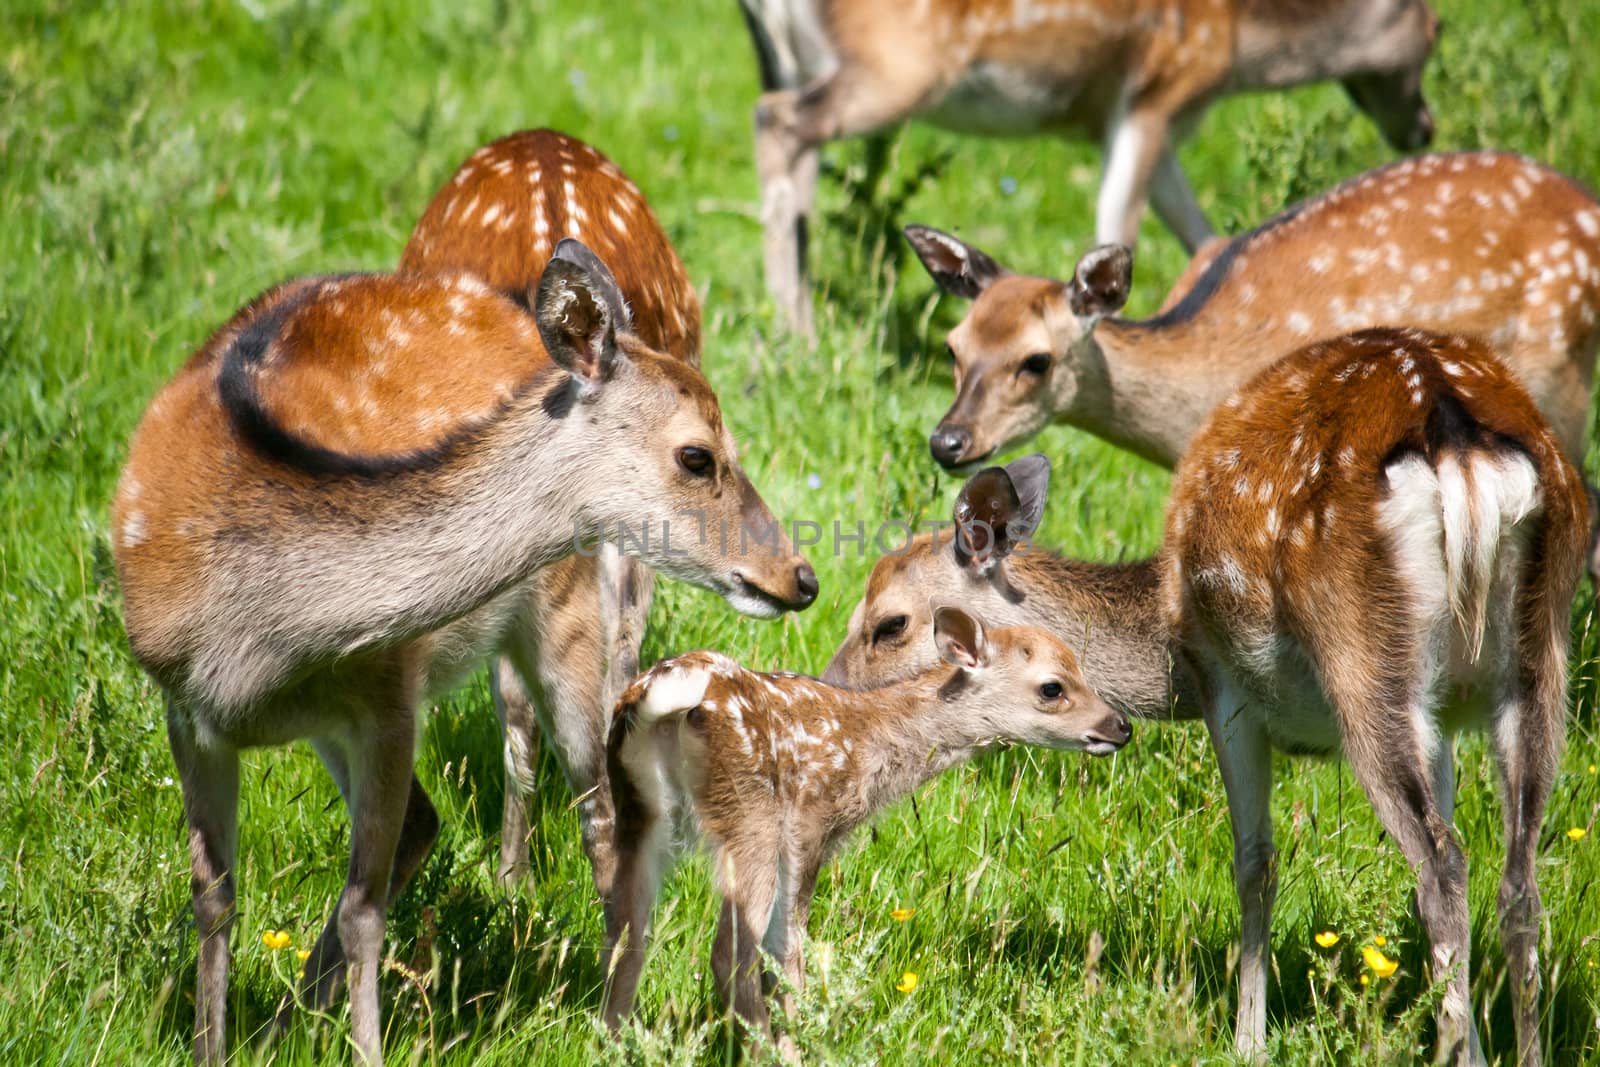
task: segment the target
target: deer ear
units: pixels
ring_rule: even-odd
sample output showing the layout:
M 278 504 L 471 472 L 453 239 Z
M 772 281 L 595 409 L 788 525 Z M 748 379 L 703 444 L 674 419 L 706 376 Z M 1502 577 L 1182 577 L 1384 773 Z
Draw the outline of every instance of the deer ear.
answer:
M 1049 458 L 1040 452 L 1017 459 L 1004 467 L 1005 471 L 1011 481 L 1018 500 L 1018 510 L 1006 527 L 1006 537 L 1011 546 L 1031 538 L 1042 521 L 1051 473 Z
M 969 300 L 974 299 L 993 282 L 1009 273 L 984 252 L 944 232 L 928 227 L 914 224 L 904 227 L 904 234 L 929 273 L 944 292 Z
M 1072 311 L 1080 317 L 1096 317 L 1117 312 L 1124 306 L 1130 292 L 1133 255 L 1131 248 L 1121 245 L 1102 245 L 1092 249 L 1081 258 L 1076 268 L 1069 295 Z
M 1040 453 L 1014 461 L 1010 466 L 986 468 L 968 480 L 958 495 L 953 512 L 955 530 L 954 547 L 958 564 L 984 578 L 992 573 L 1000 561 L 1036 530 L 1042 517 L 1050 470 L 1049 460 Z
M 545 347 L 553 361 L 586 385 L 593 386 L 609 377 L 619 355 L 616 339 L 617 331 L 629 329 L 630 315 L 614 278 L 604 264 L 585 246 L 571 238 L 562 240 L 541 276 L 533 303 L 536 322 Z
M 943 606 L 935 609 L 933 618 L 935 642 L 943 659 L 951 665 L 970 670 L 987 667 L 991 660 L 991 649 L 982 622 L 975 616 L 953 606 Z

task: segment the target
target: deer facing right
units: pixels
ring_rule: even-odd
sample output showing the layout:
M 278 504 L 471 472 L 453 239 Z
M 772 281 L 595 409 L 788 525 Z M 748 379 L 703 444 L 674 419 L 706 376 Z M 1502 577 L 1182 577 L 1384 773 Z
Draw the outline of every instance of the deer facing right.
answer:
M 711 961 L 718 986 L 743 1021 L 763 1030 L 770 1020 L 761 989 L 758 947 L 779 961 L 792 988 L 804 985 L 802 942 L 819 868 L 857 825 L 925 780 L 989 747 L 1008 742 L 1110 754 L 1132 737 L 1127 718 L 1105 705 L 1085 683 L 1072 651 L 1057 637 L 1032 627 L 990 629 L 959 608 L 934 609 L 931 644 L 939 656 L 930 667 L 896 683 L 869 690 L 842 689 L 799 674 L 751 672 L 715 652 L 689 653 L 658 664 L 625 691 L 613 718 L 607 761 L 617 817 L 617 876 L 605 957 L 612 971 L 604 1018 L 614 1029 L 631 1010 L 643 961 L 652 904 L 673 852 L 674 823 L 689 823 L 709 845 L 722 908 Z

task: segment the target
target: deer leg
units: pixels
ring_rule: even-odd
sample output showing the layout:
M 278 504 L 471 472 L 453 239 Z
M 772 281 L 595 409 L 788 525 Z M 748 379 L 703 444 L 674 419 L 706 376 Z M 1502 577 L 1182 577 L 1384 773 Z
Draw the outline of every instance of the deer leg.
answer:
M 1539 948 L 1541 903 L 1536 874 L 1538 838 L 1554 776 L 1563 746 L 1566 709 L 1566 654 L 1564 631 L 1545 638 L 1529 633 L 1521 644 L 1534 650 L 1498 697 L 1492 740 L 1503 788 L 1506 859 L 1497 901 L 1502 944 L 1510 973 L 1517 1046 L 1517 1062 L 1525 1067 L 1534 1067 L 1542 1061 L 1538 1024 L 1540 991 Z M 1553 624 L 1565 630 L 1564 608 Z M 1534 685 L 1523 689 L 1524 670 Z
M 1139 223 L 1147 202 L 1153 173 L 1162 154 L 1168 152 L 1166 117 L 1150 110 L 1134 110 L 1113 121 L 1109 131 L 1102 181 L 1097 203 L 1096 240 L 1102 244 L 1121 244 L 1131 248 L 1136 244 Z M 1199 245 L 1189 245 L 1190 252 Z
M 491 693 L 502 729 L 505 787 L 497 880 L 507 884 L 523 880 L 528 872 L 529 798 L 534 787 L 533 779 L 539 742 L 539 730 L 533 701 L 510 660 L 504 656 L 496 656 L 490 666 Z
M 413 775 L 385 907 L 391 908 L 427 857 L 437 837 L 440 824 L 437 812 L 418 779 Z M 338 930 L 338 913 L 337 909 L 330 916 L 305 961 L 299 1000 L 319 1011 L 326 1010 L 333 1002 L 345 978 L 345 957 Z M 313 739 L 313 745 L 350 806 L 349 771 L 341 746 L 329 739 Z M 295 1004 L 287 1002 L 279 1011 L 268 1039 L 275 1039 L 288 1025 Z
M 650 568 L 636 559 L 623 555 L 613 544 L 605 543 L 600 550 L 601 602 L 606 634 L 606 672 L 601 704 L 603 724 L 608 731 L 611 713 L 622 693 L 639 673 L 639 658 L 652 599 L 655 576 Z
M 497 683 L 503 694 L 531 695 L 530 707 L 577 799 L 583 844 L 602 903 L 610 896 L 614 873 L 612 796 L 606 778 L 604 743 L 610 709 L 604 704 L 605 635 L 599 564 L 595 558 L 575 556 L 534 576 L 528 600 L 513 621 L 503 644 L 507 657 L 496 664 Z M 535 776 L 532 747 L 520 751 L 515 775 L 522 792 L 532 792 Z M 525 862 L 527 829 L 516 839 L 517 857 Z M 502 836 L 502 861 L 508 844 Z
M 1213 236 L 1213 231 L 1179 164 L 1174 146 L 1168 143 L 1157 157 L 1151 177 L 1150 198 L 1156 214 L 1192 255 Z
M 1467 898 L 1467 862 L 1435 794 L 1435 749 L 1444 743 L 1436 734 L 1432 710 L 1416 698 L 1408 708 L 1395 709 L 1387 705 L 1380 687 L 1370 694 L 1344 699 L 1330 691 L 1342 724 L 1347 758 L 1380 820 L 1418 876 L 1416 905 L 1430 940 L 1434 980 L 1446 983 L 1439 1014 L 1437 1060 L 1460 1064 L 1485 1063 L 1471 1015 L 1469 982 L 1470 920 Z
M 1243 697 L 1225 685 L 1206 711 L 1205 719 L 1226 790 L 1234 845 L 1234 874 L 1241 911 L 1241 942 L 1239 972 L 1239 996 L 1235 1041 L 1237 1054 L 1248 1059 L 1262 1058 L 1265 1049 L 1267 977 L 1270 966 L 1270 925 L 1277 884 L 1276 859 L 1270 813 L 1271 745 L 1256 711 L 1243 705 Z
M 839 69 L 801 89 L 781 89 L 763 94 L 756 107 L 756 161 L 761 188 L 765 270 L 769 291 L 790 327 L 810 337 L 812 309 L 804 287 L 807 220 L 815 194 L 817 148 L 827 142 L 873 132 L 903 121 L 934 88 L 931 80 L 876 76 L 869 68 L 847 60 Z
M 167 706 L 168 736 L 182 787 L 190 855 L 192 904 L 199 940 L 193 1054 L 199 1064 L 221 1064 L 226 1057 L 226 1014 L 230 956 L 230 931 L 236 916 L 234 870 L 237 845 L 237 811 L 239 788 L 239 763 L 237 751 L 219 742 L 203 743 L 197 738 L 191 716 L 196 713 L 169 696 Z
M 383 946 L 385 913 L 411 790 L 415 739 L 415 710 L 408 684 L 394 677 L 384 698 L 373 705 L 372 712 L 337 740 L 348 771 L 352 823 L 350 864 L 337 910 L 339 940 L 347 966 L 353 1037 L 359 1057 L 371 1065 L 382 1063 L 382 1033 L 378 989 Z M 389 668 L 400 674 L 399 665 Z
M 776 849 L 746 846 L 735 849 L 725 844 L 714 860 L 724 904 L 713 951 L 713 972 L 724 997 L 738 1017 L 750 1027 L 770 1034 L 770 1017 L 762 990 L 761 947 L 772 919 L 773 908 L 778 889 L 779 871 Z
M 614 1033 L 633 1009 L 649 935 L 651 912 L 671 848 L 670 829 L 661 815 L 638 805 L 629 808 L 619 821 L 615 879 L 607 913 L 607 936 L 604 963 L 608 977 L 603 1013 L 606 1024 Z

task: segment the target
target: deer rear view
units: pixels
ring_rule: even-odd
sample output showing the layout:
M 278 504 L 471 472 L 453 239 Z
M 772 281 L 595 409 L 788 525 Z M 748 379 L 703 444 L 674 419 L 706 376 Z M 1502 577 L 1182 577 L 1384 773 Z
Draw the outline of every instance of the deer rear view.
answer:
M 672 855 L 674 823 L 693 826 L 712 851 L 712 871 L 723 903 L 711 961 L 717 984 L 742 1019 L 760 1030 L 769 1026 L 769 1012 L 761 991 L 758 947 L 778 960 L 793 988 L 804 985 L 802 942 L 819 869 L 854 827 L 922 782 L 990 746 L 1010 742 L 1110 754 L 1132 736 L 1126 718 L 1105 705 L 1084 682 L 1072 652 L 1057 638 L 1033 627 L 987 629 L 979 619 L 955 607 L 941 607 L 933 612 L 933 634 L 942 662 L 895 684 L 867 690 L 841 689 L 802 675 L 752 672 L 715 653 L 693 652 L 658 664 L 625 691 L 613 719 L 607 755 L 618 823 L 618 876 L 608 931 L 606 1022 L 615 1029 L 631 1010 L 641 970 L 652 904 Z
M 1411 330 L 1369 330 L 1302 349 L 1262 373 L 1214 413 L 1177 466 L 1164 546 L 1163 600 L 1169 621 L 1210 681 L 1206 720 L 1228 794 L 1243 928 L 1237 1041 L 1241 1053 L 1259 1054 L 1264 1044 L 1270 915 L 1277 882 L 1269 804 L 1272 750 L 1344 756 L 1418 880 L 1418 910 L 1431 943 L 1432 979 L 1443 986 L 1437 1056 L 1461 1064 L 1485 1062 L 1471 1014 L 1466 860 L 1452 826 L 1454 774 L 1450 735 L 1464 726 L 1487 728 L 1502 784 L 1507 854 L 1497 904 L 1511 987 L 1519 1063 L 1538 1063 L 1539 901 L 1535 865 L 1539 831 L 1564 738 L 1570 605 L 1583 562 L 1587 503 L 1579 476 L 1526 392 L 1481 342 Z
M 1281 0 L 1094 0 L 1059 5 L 1020 0 L 740 0 L 759 58 L 764 92 L 756 111 L 756 156 L 761 185 L 767 283 L 782 313 L 797 327 L 809 329 L 810 305 L 804 286 L 806 228 L 814 195 L 819 145 L 919 118 L 959 131 L 991 135 L 1049 133 L 1101 142 L 1106 155 L 1095 220 L 1098 241 L 1132 246 L 1146 201 L 1191 252 L 1210 235 L 1210 227 L 1177 161 L 1175 149 L 1215 100 L 1228 94 L 1339 79 L 1392 145 L 1409 152 L 1430 142 L 1434 126 L 1420 90 L 1439 23 L 1424 0 L 1334 0 L 1309 6 Z
M 378 980 L 385 910 L 426 856 L 439 822 L 412 769 L 419 702 L 490 651 L 439 641 L 440 628 L 494 601 L 537 569 L 628 524 L 657 526 L 693 509 L 736 526 L 757 497 L 737 463 L 715 396 L 696 370 L 651 350 L 628 331 L 628 311 L 607 270 L 582 244 L 564 242 L 524 305 L 469 277 L 371 275 L 297 280 L 268 291 L 217 332 L 154 399 L 133 438 L 113 509 L 114 543 L 132 651 L 167 691 L 169 737 L 181 779 L 189 832 L 193 902 L 200 938 L 195 1034 L 196 1059 L 218 1063 L 224 1058 L 229 932 L 235 913 L 234 875 L 240 750 L 309 737 L 346 800 L 352 819 L 350 867 L 339 905 L 306 963 L 307 994 L 325 1007 L 349 971 L 355 1048 L 370 1063 L 382 1059 Z M 631 539 L 628 546 L 656 567 L 746 605 L 753 561 L 724 552 L 713 539 Z M 762 568 L 793 574 L 798 560 L 761 560 Z
M 700 302 L 680 260 L 639 188 L 608 158 L 584 142 L 555 130 L 541 129 L 514 133 L 475 150 L 442 186 L 417 223 L 401 259 L 401 270 L 421 273 L 470 272 L 496 291 L 523 292 L 536 283 L 560 239 L 581 239 L 607 263 L 632 314 L 633 331 L 647 346 L 698 368 L 701 354 Z M 607 543 L 596 556 L 576 555 L 535 573 L 516 595 L 514 609 L 491 612 L 505 623 L 490 678 L 504 734 L 505 790 L 498 875 L 504 880 L 527 870 L 529 798 L 533 795 L 539 732 L 548 737 L 578 804 L 582 836 L 600 898 L 609 898 L 613 867 L 611 797 L 603 775 L 607 715 L 625 685 L 638 673 L 638 656 L 653 591 L 653 573 Z M 807 569 L 766 589 L 776 607 L 803 608 L 816 593 L 815 575 Z M 473 628 L 479 620 L 467 618 L 457 628 Z M 759 516 L 749 515 L 749 526 L 760 526 Z

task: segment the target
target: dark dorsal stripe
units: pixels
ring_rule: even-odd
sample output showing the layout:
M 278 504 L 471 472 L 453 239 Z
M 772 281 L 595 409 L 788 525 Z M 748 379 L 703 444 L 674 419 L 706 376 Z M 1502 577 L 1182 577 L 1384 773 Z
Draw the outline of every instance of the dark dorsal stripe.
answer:
M 431 446 L 393 455 L 374 455 L 340 452 L 318 445 L 283 426 L 264 405 L 256 386 L 259 367 L 273 341 L 279 338 L 288 320 L 320 292 L 324 284 L 362 275 L 338 275 L 312 279 L 313 283 L 256 317 L 225 350 L 217 382 L 220 400 L 234 430 L 254 451 L 274 462 L 317 476 L 380 477 L 435 468 L 479 439 L 518 400 L 550 377 L 543 368 L 518 388 L 481 423 L 453 431 Z

